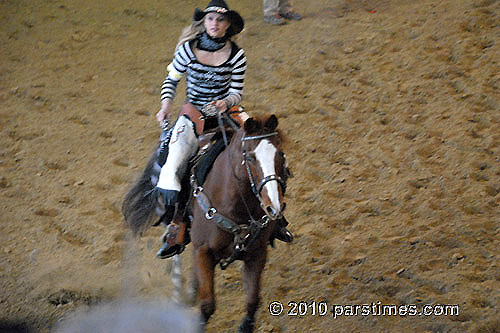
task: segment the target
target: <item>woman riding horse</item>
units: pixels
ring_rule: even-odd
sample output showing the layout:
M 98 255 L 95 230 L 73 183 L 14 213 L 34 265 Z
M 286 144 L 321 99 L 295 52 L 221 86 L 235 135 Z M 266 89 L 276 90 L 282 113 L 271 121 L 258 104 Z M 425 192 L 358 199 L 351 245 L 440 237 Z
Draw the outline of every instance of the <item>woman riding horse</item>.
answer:
M 165 163 L 162 167 L 155 189 L 159 202 L 166 207 L 160 220 L 167 225 L 174 219 L 178 205 L 182 179 L 186 171 L 188 162 L 198 149 L 198 135 L 211 128 L 217 126 L 217 115 L 241 103 L 246 67 L 246 55 L 230 38 L 242 31 L 244 24 L 242 17 L 235 11 L 229 9 L 224 0 L 212 0 L 203 11 L 196 8 L 193 17 L 193 23 L 183 31 L 176 49 L 173 61 L 168 67 L 169 72 L 161 87 L 161 109 L 155 116 L 160 123 L 172 114 L 172 102 L 176 94 L 176 88 L 181 78 L 186 74 L 186 101 L 174 126 L 168 148 L 169 153 Z M 181 252 L 183 248 L 179 244 L 171 245 L 165 241 L 177 236 L 168 234 L 163 237 L 165 243 L 156 256 L 163 259 L 170 257 Z M 285 242 L 289 242 L 294 238 L 285 227 L 287 223 L 283 218 L 275 231 L 274 237 Z

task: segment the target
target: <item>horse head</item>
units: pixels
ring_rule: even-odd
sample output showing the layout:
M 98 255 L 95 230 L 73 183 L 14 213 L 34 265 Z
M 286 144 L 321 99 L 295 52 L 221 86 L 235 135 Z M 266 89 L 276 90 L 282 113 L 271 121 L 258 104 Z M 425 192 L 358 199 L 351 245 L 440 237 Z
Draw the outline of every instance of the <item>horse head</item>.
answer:
M 281 149 L 282 138 L 281 134 L 277 128 L 278 124 L 278 119 L 273 114 L 266 119 L 262 120 L 260 119 L 250 118 L 243 124 L 243 133 L 241 136 L 242 164 L 246 170 L 249 182 L 253 192 L 258 199 L 261 207 L 266 215 L 272 220 L 277 220 L 281 217 L 286 205 L 284 201 L 284 196 L 286 187 L 287 171 L 286 163 L 284 154 Z

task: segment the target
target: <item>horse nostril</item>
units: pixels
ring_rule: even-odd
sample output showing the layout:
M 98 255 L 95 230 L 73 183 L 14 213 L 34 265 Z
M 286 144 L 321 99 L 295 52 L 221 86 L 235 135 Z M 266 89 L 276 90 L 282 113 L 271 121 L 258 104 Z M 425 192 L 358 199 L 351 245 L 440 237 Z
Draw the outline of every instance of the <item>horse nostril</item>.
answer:
M 268 206 L 266 209 L 269 214 L 274 217 L 275 215 L 276 217 L 276 213 L 273 207 L 272 206 Z

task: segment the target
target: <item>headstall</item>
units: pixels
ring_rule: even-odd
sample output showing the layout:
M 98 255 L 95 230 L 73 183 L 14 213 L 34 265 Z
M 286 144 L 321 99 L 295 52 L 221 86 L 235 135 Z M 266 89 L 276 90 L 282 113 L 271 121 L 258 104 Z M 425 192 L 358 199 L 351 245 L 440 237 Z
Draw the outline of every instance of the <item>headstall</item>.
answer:
M 264 209 L 261 196 L 261 192 L 263 188 L 268 182 L 273 181 L 277 181 L 282 188 L 283 192 L 284 192 L 286 188 L 286 184 L 284 180 L 275 174 L 267 176 L 262 179 L 258 185 L 256 185 L 255 180 L 251 172 L 249 164 L 249 160 L 247 154 L 245 144 L 246 141 L 255 140 L 259 140 L 275 136 L 279 133 L 277 132 L 268 133 L 260 135 L 244 137 L 241 139 L 242 143 L 242 157 L 243 155 L 242 165 L 245 165 L 249 179 L 252 191 L 259 201 L 262 209 Z

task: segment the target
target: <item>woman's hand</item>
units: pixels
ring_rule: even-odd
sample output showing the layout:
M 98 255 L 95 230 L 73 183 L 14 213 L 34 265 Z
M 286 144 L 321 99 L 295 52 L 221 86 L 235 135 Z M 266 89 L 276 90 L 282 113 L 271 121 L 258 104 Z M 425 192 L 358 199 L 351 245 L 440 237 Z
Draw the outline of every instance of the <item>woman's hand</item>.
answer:
M 171 112 L 172 106 L 172 104 L 170 100 L 167 100 L 162 102 L 160 110 L 158 111 L 156 115 L 156 119 L 161 123 L 164 119 L 169 117 Z
M 223 100 L 217 100 L 216 102 L 215 100 L 215 105 L 219 112 L 221 113 L 225 112 L 228 108 L 227 103 Z

